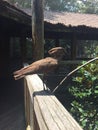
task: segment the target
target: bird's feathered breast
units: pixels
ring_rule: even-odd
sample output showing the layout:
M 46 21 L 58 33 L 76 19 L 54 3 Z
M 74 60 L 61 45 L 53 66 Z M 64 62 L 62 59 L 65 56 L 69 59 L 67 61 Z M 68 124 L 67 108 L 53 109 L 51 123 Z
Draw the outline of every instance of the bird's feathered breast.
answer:
M 31 69 L 31 73 L 47 73 L 55 69 L 58 65 L 58 61 L 56 59 L 49 57 L 46 58 L 38 61 L 37 61 L 31 64 L 28 68 L 29 69 Z

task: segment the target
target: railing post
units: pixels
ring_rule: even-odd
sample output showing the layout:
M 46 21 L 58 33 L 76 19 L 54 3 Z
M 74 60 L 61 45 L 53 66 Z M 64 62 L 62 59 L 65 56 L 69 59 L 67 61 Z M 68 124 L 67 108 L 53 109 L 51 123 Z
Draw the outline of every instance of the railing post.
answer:
M 28 116 L 25 116 L 30 118 L 28 119 L 27 124 L 28 122 L 27 126 L 28 126 L 27 128 L 31 130 L 83 130 L 79 125 L 73 118 L 67 110 L 62 105 L 55 96 L 50 93 L 43 90 L 43 83 L 40 78 L 36 75 L 31 75 L 33 76 L 26 76 L 25 80 L 26 84 L 26 91 L 30 92 L 29 93 L 25 93 L 30 99 L 25 101 L 27 113 L 25 114 Z M 29 99 L 28 98 L 24 98 L 27 99 Z M 29 108 L 29 112 L 28 110 Z
M 26 81 L 24 81 L 24 97 L 25 111 L 25 115 L 26 123 L 26 127 L 30 126 L 30 98 L 29 91 L 28 90 Z M 27 129 L 28 129 L 28 128 L 27 127 Z

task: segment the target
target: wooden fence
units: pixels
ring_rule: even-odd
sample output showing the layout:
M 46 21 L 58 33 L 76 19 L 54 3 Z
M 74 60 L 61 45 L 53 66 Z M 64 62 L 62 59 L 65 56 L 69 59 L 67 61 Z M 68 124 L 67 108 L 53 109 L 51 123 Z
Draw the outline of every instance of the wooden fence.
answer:
M 51 92 L 44 91 L 43 88 L 43 83 L 41 79 L 36 74 L 34 75 L 26 76 L 25 80 L 24 78 L 25 88 L 25 110 L 26 122 L 27 130 L 83 130 L 79 125 L 73 118 L 70 114 L 63 106 L 54 95 L 51 94 Z

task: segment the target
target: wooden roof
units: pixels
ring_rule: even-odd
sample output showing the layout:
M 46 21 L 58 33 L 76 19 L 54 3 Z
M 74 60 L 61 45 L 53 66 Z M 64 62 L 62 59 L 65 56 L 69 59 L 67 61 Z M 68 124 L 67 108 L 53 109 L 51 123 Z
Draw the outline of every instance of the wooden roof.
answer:
M 63 25 L 67 27 L 73 27 L 84 26 L 92 28 L 98 28 L 98 15 L 94 14 L 84 14 L 80 13 L 68 12 L 60 12 L 48 11 L 44 11 L 44 22 L 46 22 L 54 25 L 59 24 Z M 30 15 L 31 15 L 31 11 L 32 10 L 28 9 L 23 10 Z
M 25 24 L 28 25 L 32 24 L 31 23 L 31 16 L 30 16 L 26 13 L 20 9 L 19 9 L 13 5 L 8 2 L 4 0 L 0 0 L 0 16 L 5 16 L 3 17 L 9 18 L 15 21 L 19 21 L 17 22 Z
M 98 33 L 98 15 L 92 14 L 84 14 L 78 13 L 62 12 L 56 12 L 48 11 L 44 11 L 44 21 L 45 31 L 49 31 L 64 32 L 75 32 L 73 31 L 80 32 L 93 32 Z M 4 17 L 8 19 L 12 20 L 20 24 L 20 26 L 18 26 L 20 28 L 24 25 L 26 25 L 27 29 L 29 26 L 29 31 L 27 32 L 31 32 L 31 10 L 23 10 L 18 8 L 4 0 L 0 0 L 0 14 L 1 20 L 3 16 Z M 12 27 L 12 23 L 10 21 L 9 23 L 11 23 L 10 26 L 11 27 Z M 15 27 L 16 24 L 15 23 L 13 27 Z M 17 26 L 16 28 L 16 30 L 17 30 Z M 18 35 L 17 31 L 16 31 L 16 32 Z M 3 20 L 2 23 L 3 25 Z M 6 23 L 6 20 L 5 21 Z M 12 31 L 13 33 L 13 30 Z M 28 34 L 29 36 L 29 33 Z
M 67 12 L 58 12 L 48 11 L 44 11 L 44 18 L 45 30 L 60 32 L 63 31 L 65 32 L 66 30 L 67 32 L 71 30 L 71 31 L 86 32 L 98 32 L 98 15 L 94 14 L 83 14 L 79 13 Z M 26 12 L 30 15 L 31 15 L 31 13 L 30 9 L 23 10 Z
M 45 11 L 44 14 L 44 21 L 50 24 L 51 24 L 55 25 L 60 24 L 67 27 L 75 27 L 84 26 L 92 28 L 98 28 L 98 15 L 94 14 L 85 14 L 77 13 L 63 12 L 59 12 Z M 20 22 L 20 23 L 29 24 L 30 26 L 31 22 L 31 11 L 29 10 L 25 10 L 19 9 L 13 5 L 9 3 L 5 0 L 0 0 L 0 15 L 13 19 Z
M 44 21 L 45 21 L 47 22 L 55 25 L 56 24 L 61 24 L 67 27 L 71 26 L 73 27 L 84 26 L 94 28 L 98 28 L 98 15 L 92 14 L 85 14 L 77 13 L 63 12 L 59 12 L 45 11 L 44 16 L 45 14 Z

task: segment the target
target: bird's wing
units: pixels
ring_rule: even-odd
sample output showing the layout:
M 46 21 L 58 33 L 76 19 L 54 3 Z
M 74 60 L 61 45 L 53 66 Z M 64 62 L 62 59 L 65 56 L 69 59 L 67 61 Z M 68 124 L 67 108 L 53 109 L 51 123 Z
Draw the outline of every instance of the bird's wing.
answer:
M 56 59 L 49 57 L 48 58 L 42 59 L 35 62 L 30 65 L 29 65 L 26 67 L 14 72 L 14 77 L 15 79 L 19 79 L 25 76 L 26 75 L 31 74 L 46 73 L 47 73 L 51 71 L 55 68 L 56 68 L 56 67 L 58 63 L 58 61 Z

